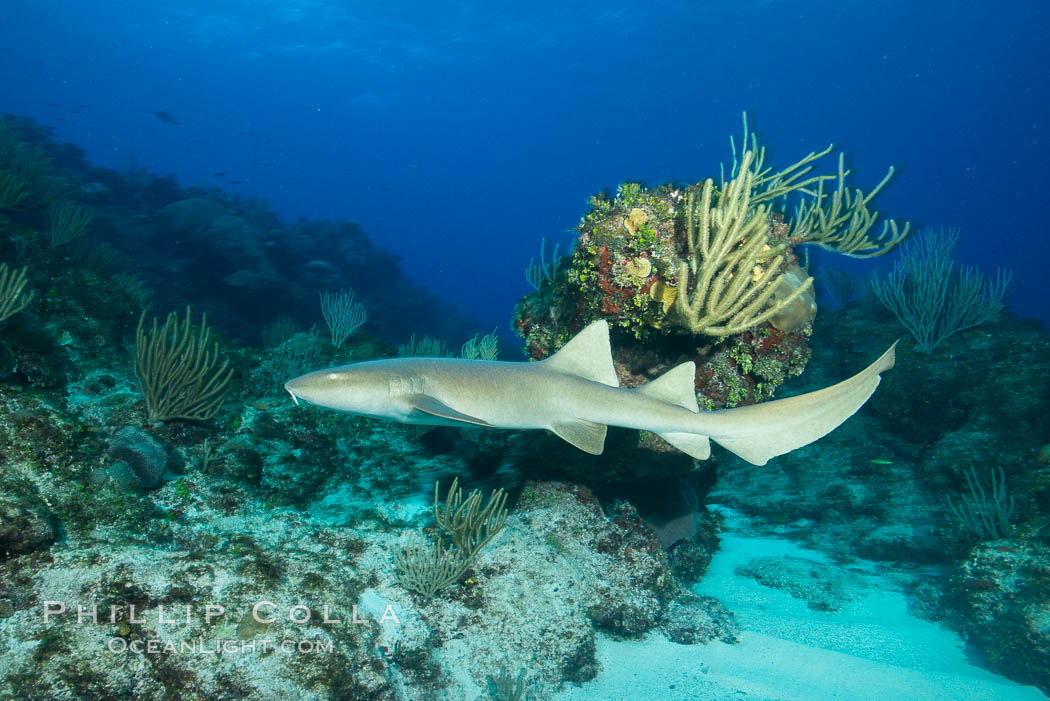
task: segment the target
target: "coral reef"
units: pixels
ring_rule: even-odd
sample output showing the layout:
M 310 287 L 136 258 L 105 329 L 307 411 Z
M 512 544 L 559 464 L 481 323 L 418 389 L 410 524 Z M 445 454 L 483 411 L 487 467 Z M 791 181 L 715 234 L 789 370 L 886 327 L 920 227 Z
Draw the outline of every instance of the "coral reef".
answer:
M 110 478 L 129 488 L 144 490 L 152 489 L 160 484 L 172 460 L 167 450 L 154 436 L 135 426 L 127 426 L 115 433 L 107 454 L 114 462 L 109 466 L 92 474 L 92 478 L 101 481 Z
M 167 179 L 94 170 L 26 124 L 19 126 L 20 141 L 64 164 L 68 198 L 93 214 L 73 240 L 47 234 L 53 202 L 37 194 L 0 213 L 0 258 L 26 265 L 24 286 L 0 332 L 0 695 L 21 698 L 199 697 L 204 698 L 417 698 L 442 691 L 474 697 L 485 693 L 499 669 L 521 670 L 520 659 L 533 661 L 519 678 L 540 699 L 565 683 L 582 683 L 598 674 L 596 629 L 631 638 L 666 627 L 686 644 L 718 638 L 716 625 L 687 608 L 669 610 L 683 596 L 684 578 L 701 573 L 717 542 L 710 528 L 704 541 L 687 536 L 676 542 L 683 582 L 650 526 L 625 502 L 603 506 L 585 488 L 538 482 L 522 491 L 500 467 L 514 453 L 513 433 L 442 443 L 441 433 L 294 406 L 281 392 L 281 382 L 306 367 L 395 354 L 394 347 L 377 336 L 402 307 L 413 306 L 399 325 L 423 315 L 440 318 L 356 228 L 303 222 L 293 236 L 266 212 L 218 193 L 184 191 Z M 427 497 L 436 478 L 447 484 L 452 474 L 477 489 L 495 489 L 510 510 L 502 529 L 483 550 L 463 540 L 473 555 L 449 585 L 426 600 L 398 584 L 393 553 L 408 534 L 431 526 Z M 250 314 L 265 308 L 271 321 L 299 295 L 317 315 L 316 288 L 290 280 L 280 302 L 267 307 L 268 278 L 284 275 L 295 258 L 333 290 L 347 283 L 310 247 L 340 250 L 362 271 L 361 298 L 384 300 L 384 317 L 335 347 L 294 315 L 268 331 L 269 348 L 246 347 L 242 339 L 259 337 Z M 229 391 L 205 396 L 204 410 L 148 410 L 139 385 L 157 380 L 154 400 L 188 391 L 170 383 L 173 374 L 207 389 L 210 370 Z M 211 336 L 184 315 L 148 328 L 142 309 L 181 304 L 188 289 L 205 300 Z M 446 337 L 468 338 L 465 355 L 493 358 L 497 344 L 455 320 L 434 330 Z M 229 289 L 248 289 L 256 296 L 244 317 Z M 518 616 L 521 605 L 564 612 L 564 618 Z M 137 318 L 140 351 L 155 350 L 134 367 Z M 292 253 L 288 242 L 301 234 L 306 242 Z M 172 261 L 171 269 L 155 269 L 160 256 Z M 456 506 L 442 519 L 455 527 Z M 176 236 L 194 244 L 172 249 Z M 78 620 L 78 607 L 97 613 Z
M 745 114 L 743 149 L 738 162 L 736 148 L 728 179 L 717 186 L 711 178 L 688 186 L 663 185 L 649 189 L 638 183 L 623 183 L 613 198 L 600 194 L 591 199 L 590 210 L 579 223 L 577 243 L 569 258 L 531 266 L 527 276 L 537 289 L 518 304 L 514 321 L 531 358 L 542 359 L 559 349 L 571 336 L 596 318 L 607 318 L 613 331 L 614 360 L 622 386 L 634 387 L 687 360 L 695 360 L 698 404 L 709 411 L 767 400 L 786 379 L 801 373 L 809 357 L 808 340 L 816 310 L 811 278 L 798 264 L 795 247 L 812 242 L 851 256 L 868 257 L 890 251 L 910 230 L 887 220 L 880 235 L 871 235 L 878 216 L 867 208 L 871 200 L 888 182 L 893 170 L 867 195 L 847 191 L 841 158 L 835 193 L 824 193 L 824 182 L 837 176 L 810 174 L 813 164 L 831 151 L 830 146 L 776 172 L 765 165 L 765 151 L 748 131 Z M 800 198 L 793 220 L 771 205 L 793 194 Z
M 1039 615 L 1047 596 L 1041 565 L 1050 527 L 1050 470 L 1038 453 L 1047 440 L 1044 418 L 1050 410 L 1050 396 L 1031 390 L 1050 374 L 1050 342 L 1044 328 L 1008 318 L 946 339 L 941 354 L 929 354 L 909 346 L 899 347 L 894 381 L 885 383 L 861 413 L 820 443 L 781 457 L 777 466 L 756 468 L 731 456 L 717 455 L 708 463 L 718 480 L 705 499 L 740 510 L 765 526 L 765 532 L 790 536 L 847 562 L 858 557 L 920 569 L 902 578 L 918 599 L 929 600 L 928 587 L 939 590 L 928 616 L 948 622 L 996 660 L 995 670 L 1050 690 Z M 869 353 L 890 341 L 899 330 L 892 315 L 869 296 L 864 302 L 832 313 L 816 332 L 814 372 L 804 375 L 801 392 L 848 373 L 858 353 Z M 1004 538 L 988 540 L 955 515 L 951 506 L 969 497 L 972 470 L 992 498 L 991 473 L 999 479 L 1001 496 L 1015 504 Z M 923 567 L 948 568 L 950 576 L 932 579 Z
M 806 286 L 798 285 L 799 273 L 788 267 L 775 286 L 769 286 L 770 296 L 796 281 L 794 288 L 777 298 L 784 304 L 768 320 L 750 331 L 721 338 L 696 335 L 685 327 L 676 312 L 678 272 L 686 226 L 681 212 L 686 203 L 685 192 L 666 186 L 648 190 L 636 184 L 624 184 L 612 201 L 599 195 L 592 199 L 592 211 L 582 220 L 576 249 L 559 276 L 522 300 L 515 312 L 515 324 L 525 339 L 527 353 L 538 360 L 552 354 L 591 319 L 604 318 L 610 321 L 614 361 L 622 386 L 634 387 L 689 359 L 697 362 L 698 401 L 705 408 L 725 408 L 767 399 L 785 378 L 799 374 L 808 359 L 807 338 L 816 308 Z
M 221 359 L 218 343 L 209 344 L 211 333 L 203 316 L 198 328 L 193 325 L 191 311 L 187 306 L 185 319 L 180 326 L 178 313 L 170 313 L 162 327 L 155 318 L 149 331 L 144 330 L 145 310 L 141 313 L 136 333 L 135 373 L 141 385 L 146 405 L 146 417 L 151 423 L 178 419 L 207 421 L 217 413 L 227 394 L 232 371 L 228 366 L 230 361 Z
M 1030 542 L 1023 539 L 1006 539 L 985 542 L 975 546 L 952 570 L 948 586 L 947 604 L 955 611 L 949 620 L 983 651 L 995 669 L 1019 681 L 1037 685 L 1045 691 L 1050 685 L 1050 628 L 1047 618 L 1050 607 L 1050 550 L 1045 543 Z
M 895 576 L 935 615 L 965 634 L 1001 672 L 1050 690 L 1046 629 L 1050 442 L 1044 377 L 1050 375 L 1050 344 L 1044 330 L 1009 319 L 948 337 L 935 357 L 901 344 L 899 367 L 858 417 L 820 442 L 758 469 L 718 450 L 701 469 L 653 436 L 611 430 L 605 456 L 586 456 L 551 435 L 431 430 L 293 406 L 280 382 L 308 367 L 393 355 L 408 327 L 448 338 L 470 338 L 476 331 L 405 281 L 394 259 L 351 223 L 281 223 L 263 204 L 149 175 L 95 169 L 32 124 L 9 119 L 0 126 L 0 245 L 11 312 L 0 324 L 0 694 L 13 698 L 426 698 L 528 693 L 539 699 L 600 674 L 600 641 L 662 636 L 682 645 L 737 641 L 736 617 L 720 601 L 688 591 L 706 572 L 718 545 L 720 520 L 702 504 L 717 502 L 749 514 L 757 530 L 805 541 L 833 555 L 836 566 L 755 559 L 745 571 L 829 614 L 843 602 L 849 561 L 859 556 L 904 566 Z M 707 313 L 695 295 L 705 262 L 701 217 L 707 188 L 713 241 L 725 184 L 646 188 L 625 183 L 614 197 L 595 197 L 570 257 L 541 261 L 532 277 L 539 288 L 520 304 L 516 318 L 532 356 L 545 358 L 591 318 L 610 319 L 619 381 L 635 387 L 685 359 L 698 361 L 697 392 L 706 410 L 761 401 L 817 357 L 803 382 L 816 388 L 842 378 L 898 331 L 892 316 L 869 302 L 837 311 L 815 330 L 807 273 L 795 262 L 796 246 L 815 242 L 855 256 L 883 252 L 904 236 L 894 223 L 873 238 L 869 195 L 838 190 L 827 194 L 806 172 L 816 153 L 780 174 L 769 172 L 752 140 L 751 156 L 730 167 L 729 179 L 750 178 L 750 202 L 739 215 L 765 244 L 710 275 L 762 304 L 741 306 L 748 328 L 714 336 L 689 327 Z M 190 421 L 149 422 L 133 363 L 137 320 L 145 306 L 161 314 L 190 301 L 206 310 L 227 368 L 230 393 Z M 435 537 L 432 489 L 455 478 L 469 490 L 500 493 L 508 508 L 500 530 L 447 585 L 423 597 L 399 584 L 394 552 L 414 534 Z M 308 328 L 319 319 L 316 291 L 352 285 L 377 313 L 338 348 Z M 993 534 L 970 527 L 946 498 L 966 499 L 970 476 L 995 471 L 1000 498 L 1016 505 Z M 765 209 L 785 186 L 816 184 L 795 219 Z M 475 335 L 463 352 L 484 356 L 494 344 Z M 185 643 L 223 654 L 179 654 Z M 840 223 L 852 211 L 857 229 Z

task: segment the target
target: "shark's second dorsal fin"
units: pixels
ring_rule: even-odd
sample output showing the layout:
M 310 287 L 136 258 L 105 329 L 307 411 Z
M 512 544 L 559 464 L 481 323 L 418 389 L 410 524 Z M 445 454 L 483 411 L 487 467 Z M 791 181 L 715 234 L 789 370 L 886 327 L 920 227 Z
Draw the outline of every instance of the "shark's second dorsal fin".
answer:
M 612 361 L 608 323 L 603 319 L 591 323 L 570 340 L 557 352 L 542 362 L 552 369 L 568 374 L 575 375 L 613 387 L 618 387 L 619 383 Z
M 678 406 L 695 413 L 700 413 L 695 393 L 695 362 L 689 361 L 678 365 L 649 383 L 637 387 L 634 392 Z M 657 434 L 673 446 L 698 460 L 707 460 L 710 456 L 710 442 L 706 435 L 676 432 L 661 432 Z
M 700 412 L 695 393 L 695 363 L 690 361 L 678 365 L 657 378 L 634 389 L 640 394 L 685 408 L 695 413 Z

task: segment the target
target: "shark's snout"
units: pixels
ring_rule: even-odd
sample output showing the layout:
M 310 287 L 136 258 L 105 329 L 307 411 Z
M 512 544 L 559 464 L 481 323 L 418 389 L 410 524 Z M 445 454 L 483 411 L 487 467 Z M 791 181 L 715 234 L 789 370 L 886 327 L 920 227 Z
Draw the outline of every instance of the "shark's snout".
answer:
M 296 405 L 299 405 L 299 397 L 297 392 L 301 387 L 302 383 L 300 381 L 301 378 L 295 378 L 290 380 L 284 384 L 284 388 L 290 395 Z

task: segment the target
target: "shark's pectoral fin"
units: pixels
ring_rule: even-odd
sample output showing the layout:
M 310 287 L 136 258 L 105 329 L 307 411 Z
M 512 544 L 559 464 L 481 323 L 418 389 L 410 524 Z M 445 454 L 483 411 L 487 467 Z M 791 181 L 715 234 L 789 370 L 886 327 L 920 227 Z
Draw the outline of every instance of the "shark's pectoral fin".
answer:
M 711 451 L 710 442 L 707 436 L 698 434 L 669 432 L 657 434 L 671 445 L 681 451 L 698 460 L 707 460 L 710 456 Z
M 442 402 L 430 396 L 422 394 L 416 394 L 406 398 L 410 406 L 418 411 L 449 420 L 486 427 L 493 427 L 490 423 L 478 418 L 460 412 L 448 406 Z
M 607 431 L 607 425 L 579 419 L 578 420 L 559 422 L 552 425 L 550 430 L 567 442 L 584 451 L 594 455 L 601 455 L 604 449 L 604 442 Z

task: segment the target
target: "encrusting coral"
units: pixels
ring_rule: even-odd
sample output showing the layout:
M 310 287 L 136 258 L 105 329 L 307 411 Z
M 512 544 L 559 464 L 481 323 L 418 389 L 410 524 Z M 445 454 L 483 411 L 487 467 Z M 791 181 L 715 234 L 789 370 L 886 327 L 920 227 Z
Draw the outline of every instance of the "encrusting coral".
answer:
M 880 219 L 870 204 L 893 176 L 893 168 L 870 193 L 846 189 L 847 172 L 840 157 L 836 175 L 813 172 L 818 161 L 832 152 L 832 146 L 810 153 L 786 168 L 775 170 L 766 164 L 766 150 L 748 129 L 745 114 L 742 147 L 730 138 L 733 159 L 718 180 L 711 178 L 683 187 L 666 184 L 649 189 L 638 183 L 623 183 L 614 197 L 596 194 L 578 227 L 579 235 L 573 253 L 544 267 L 550 275 L 517 305 L 515 323 L 526 344 L 526 353 L 537 359 L 549 356 L 589 322 L 606 318 L 615 336 L 614 356 L 622 386 L 635 386 L 684 360 L 696 360 L 698 399 L 702 407 L 717 408 L 766 400 L 783 380 L 802 371 L 809 356 L 807 341 L 816 311 L 813 281 L 796 256 L 797 247 L 812 243 L 855 258 L 886 254 L 909 233 L 909 225 L 885 220 L 880 233 L 872 234 Z M 790 200 L 795 202 L 794 217 L 785 211 Z M 832 192 L 824 182 L 837 181 Z

